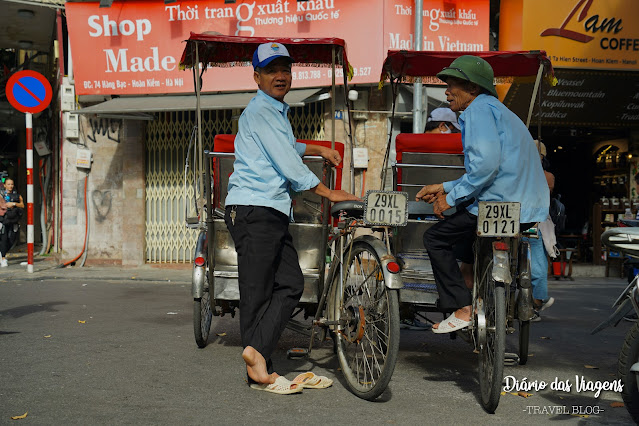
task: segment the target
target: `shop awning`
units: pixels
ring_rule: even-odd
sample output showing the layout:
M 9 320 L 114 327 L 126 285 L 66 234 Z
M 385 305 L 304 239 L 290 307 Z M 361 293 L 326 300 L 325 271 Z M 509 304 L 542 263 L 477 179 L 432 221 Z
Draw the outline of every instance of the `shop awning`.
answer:
M 152 117 L 148 113 L 175 111 L 196 111 L 196 95 L 179 95 L 177 96 L 165 96 L 121 97 L 110 100 L 72 112 L 78 114 L 117 115 L 125 119 L 148 119 Z M 208 94 L 201 95 L 200 100 L 202 110 L 244 109 L 257 92 L 242 92 L 240 93 Z M 306 100 L 322 89 L 316 88 L 291 90 L 285 98 L 285 102 L 292 107 L 304 106 L 307 102 Z M 311 102 L 317 99 L 307 101 Z

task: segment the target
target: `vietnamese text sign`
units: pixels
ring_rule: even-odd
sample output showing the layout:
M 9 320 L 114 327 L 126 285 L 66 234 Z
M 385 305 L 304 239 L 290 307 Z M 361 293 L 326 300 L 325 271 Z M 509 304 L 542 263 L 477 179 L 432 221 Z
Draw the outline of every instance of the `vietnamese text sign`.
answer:
M 639 70 L 639 3 L 635 0 L 565 0 L 559 2 L 555 0 L 523 0 L 522 48 L 528 50 L 541 49 L 547 52 L 554 66 L 575 68 L 621 70 Z
M 157 1 L 132 0 L 114 2 L 110 8 L 99 8 L 99 3 L 66 3 L 69 32 L 74 57 L 83 59 L 74 61 L 77 94 L 148 94 L 193 92 L 192 73 L 179 70 L 178 63 L 190 32 L 213 31 L 229 35 L 283 37 L 338 37 L 346 40 L 349 60 L 354 68 L 354 83 L 374 83 L 378 80 L 387 49 L 408 48 L 414 27 L 411 0 L 310 0 L 302 2 L 291 0 L 239 0 L 234 4 L 225 4 L 220 0 L 213 1 L 197 0 L 164 4 Z M 460 0 L 453 3 L 442 0 L 424 0 L 424 50 L 488 50 L 488 2 L 484 0 Z M 251 67 L 209 69 L 203 76 L 203 91 L 254 90 Z M 312 87 L 329 85 L 332 80 L 330 68 L 293 67 L 293 87 Z M 342 69 L 337 69 L 338 85 L 342 79 Z

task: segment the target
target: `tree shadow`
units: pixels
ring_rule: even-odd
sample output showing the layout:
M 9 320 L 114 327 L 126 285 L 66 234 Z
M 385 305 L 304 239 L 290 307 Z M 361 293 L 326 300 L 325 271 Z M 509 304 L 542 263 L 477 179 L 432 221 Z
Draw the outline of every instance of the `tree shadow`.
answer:
M 7 316 L 13 318 L 19 318 L 28 315 L 41 312 L 59 312 L 54 306 L 59 305 L 67 304 L 68 302 L 59 301 L 57 302 L 50 302 L 39 304 L 27 305 L 0 311 L 0 317 Z

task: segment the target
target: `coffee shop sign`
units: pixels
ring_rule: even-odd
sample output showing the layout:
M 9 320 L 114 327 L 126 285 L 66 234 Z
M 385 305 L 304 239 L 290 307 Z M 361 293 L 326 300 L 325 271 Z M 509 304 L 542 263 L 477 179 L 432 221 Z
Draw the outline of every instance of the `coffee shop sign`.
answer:
M 615 35 L 623 30 L 623 20 L 612 17 L 600 17 L 598 13 L 587 17 L 593 0 L 579 0 L 573 9 L 572 9 L 559 28 L 547 28 L 541 33 L 541 37 L 556 36 L 572 40 L 583 43 L 589 43 L 596 37 L 592 36 L 598 32 Z M 605 50 L 628 50 L 639 51 L 639 39 L 634 38 L 602 37 L 599 42 L 600 47 Z M 585 21 L 583 25 L 585 32 L 573 31 L 565 27 L 572 22 L 573 18 L 578 22 Z M 581 12 L 577 15 L 580 8 Z

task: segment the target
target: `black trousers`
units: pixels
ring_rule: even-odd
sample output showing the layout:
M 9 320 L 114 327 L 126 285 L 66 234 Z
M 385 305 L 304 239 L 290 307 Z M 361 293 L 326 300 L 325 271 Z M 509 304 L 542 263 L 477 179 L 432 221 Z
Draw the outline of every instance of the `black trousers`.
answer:
M 439 308 L 447 313 L 472 304 L 472 297 L 471 292 L 466 286 L 457 262 L 457 253 L 466 253 L 465 257 L 470 253 L 470 258 L 462 258 L 465 263 L 472 263 L 472 245 L 476 236 L 477 216 L 471 214 L 464 208 L 458 208 L 457 212 L 434 225 L 425 232 L 423 238 L 424 245 L 428 252 L 437 286 L 439 295 Z
M 13 245 L 17 237 L 17 233 L 14 230 L 14 224 L 7 225 L 3 225 L 0 231 L 0 257 L 5 257 Z
M 266 358 L 268 372 L 273 373 L 271 356 L 289 319 L 301 297 L 304 286 L 304 279 L 288 227 L 289 221 L 288 216 L 272 208 L 257 206 L 240 206 L 226 206 L 225 222 L 234 241 L 238 259 L 238 264 L 240 299 L 240 322 L 241 338 L 243 347 L 252 346 Z M 230 220 L 230 212 L 235 208 L 235 221 Z

